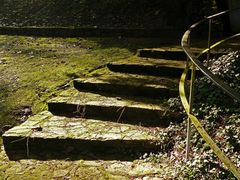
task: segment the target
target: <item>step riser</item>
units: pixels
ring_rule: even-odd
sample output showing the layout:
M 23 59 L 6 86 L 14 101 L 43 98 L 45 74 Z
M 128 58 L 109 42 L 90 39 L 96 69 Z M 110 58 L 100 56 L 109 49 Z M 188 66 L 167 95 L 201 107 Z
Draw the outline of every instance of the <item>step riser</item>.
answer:
M 186 56 L 185 52 L 181 51 L 167 51 L 149 50 L 145 50 L 143 49 L 138 51 L 137 54 L 139 57 L 148 58 L 164 59 L 171 60 L 186 60 Z M 210 58 L 219 57 L 227 53 L 214 52 L 210 54 Z M 207 58 L 207 54 L 205 52 L 200 58 L 200 60 L 205 60 Z M 200 51 L 198 52 L 194 52 L 194 56 L 195 55 L 197 56 L 200 52 Z
M 162 51 L 146 50 L 139 50 L 137 55 L 140 57 L 151 58 L 165 59 L 172 60 L 185 60 L 186 58 L 186 54 L 182 51 Z
M 162 111 L 151 109 L 153 110 L 141 108 L 125 107 L 107 106 L 85 105 L 87 106 L 81 105 L 61 103 L 54 103 L 50 102 L 49 104 L 48 102 L 48 107 L 49 111 L 56 115 L 65 115 L 71 117 L 71 116 L 75 116 L 87 118 L 96 118 L 104 120 L 110 120 L 114 122 L 117 122 L 131 124 L 135 124 L 145 126 L 160 126 L 165 127 L 169 125 L 170 124 L 170 120 L 174 120 L 179 119 L 174 115 L 166 113 Z M 77 108 L 81 110 L 85 109 L 86 110 L 82 113 L 77 111 Z
M 150 141 L 142 140 L 131 140 L 126 141 L 122 140 L 96 141 L 90 140 L 85 140 L 63 139 L 50 139 L 32 138 L 12 137 L 3 137 L 3 141 L 6 153 L 11 160 L 15 160 L 25 158 L 45 158 L 43 157 L 49 155 L 53 158 L 69 158 L 69 156 L 77 155 L 81 155 L 83 153 L 91 154 L 102 155 L 101 159 L 108 158 L 107 154 L 115 153 L 113 154 L 120 153 L 126 153 L 126 151 L 131 152 L 139 152 L 137 153 L 146 152 L 152 152 L 161 151 L 161 146 L 157 145 Z M 118 158 L 115 154 L 114 159 Z M 129 156 L 125 158 L 129 159 Z
M 183 68 L 169 67 L 148 66 L 138 65 L 126 65 L 122 64 L 120 65 L 110 64 L 107 66 L 111 71 L 116 72 L 125 73 L 136 74 L 145 75 L 158 76 L 165 77 L 180 78 L 184 70 Z M 202 72 L 198 70 L 196 72 L 196 76 L 199 77 L 203 76 Z M 188 78 L 192 77 L 191 76 L 191 74 L 189 71 L 189 75 Z
M 144 65 L 123 65 L 125 64 L 120 65 L 108 64 L 107 66 L 109 69 L 110 70 L 114 72 L 120 72 L 124 73 L 139 74 L 148 75 L 168 77 L 180 77 L 183 72 L 183 68 L 167 67 L 152 66 Z
M 148 97 L 153 98 L 159 98 L 163 97 L 165 98 L 174 97 L 178 96 L 178 90 L 172 90 L 165 88 L 144 87 L 142 86 L 137 87 L 131 86 L 122 85 L 114 84 L 98 84 L 88 83 L 84 82 L 74 81 L 74 87 L 80 91 L 89 92 L 99 93 L 100 92 L 104 93 L 121 95 L 130 96 Z
M 148 128 L 111 122 L 107 122 L 94 119 L 76 118 L 72 118 L 61 116 L 55 116 L 47 110 L 41 113 L 33 116 L 22 124 L 7 131 L 3 134 L 3 142 L 5 150 L 10 159 L 35 158 L 42 158 L 46 157 L 46 159 L 57 158 L 64 158 L 64 159 L 73 157 L 83 159 L 90 157 L 97 159 L 103 159 L 110 160 L 111 158 L 116 159 L 121 159 L 125 158 L 127 160 L 131 159 L 131 153 L 139 157 L 139 153 L 163 151 L 171 147 L 167 141 L 161 140 L 154 134 L 158 132 L 163 132 L 161 128 Z M 127 153 L 127 156 L 122 155 Z

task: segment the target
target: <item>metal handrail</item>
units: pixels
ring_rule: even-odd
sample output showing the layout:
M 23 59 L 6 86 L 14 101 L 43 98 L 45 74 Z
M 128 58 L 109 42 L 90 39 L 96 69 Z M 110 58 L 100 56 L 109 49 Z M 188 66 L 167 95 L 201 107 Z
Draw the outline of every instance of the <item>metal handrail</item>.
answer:
M 198 57 L 207 52 L 207 66 L 208 66 L 210 54 L 210 50 L 222 43 L 230 39 L 240 36 L 240 33 L 236 34 L 218 42 L 211 46 L 210 47 L 211 35 L 211 31 L 212 19 L 235 10 L 239 10 L 240 8 L 228 10 L 206 17 L 202 20 L 199 21 L 191 26 L 184 34 L 182 38 L 181 44 L 183 49 L 187 56 L 187 60 L 186 67 L 181 77 L 179 85 L 179 90 L 182 103 L 188 115 L 187 131 L 186 150 L 186 158 L 188 161 L 190 148 L 191 126 L 192 122 L 197 130 L 213 151 L 226 166 L 234 175 L 236 177 L 240 180 L 240 171 L 231 161 L 220 149 L 207 133 L 199 121 L 192 113 L 193 102 L 194 96 L 194 90 L 195 72 L 197 68 L 206 76 L 216 85 L 235 100 L 240 102 L 240 95 L 236 91 L 231 88 L 215 75 L 204 66 L 198 59 Z M 208 43 L 208 48 L 203 51 L 196 57 L 190 48 L 190 37 L 191 31 L 195 29 L 199 25 L 209 20 Z M 189 100 L 187 100 L 185 90 L 185 83 L 187 74 L 190 68 L 190 64 L 189 61 L 191 61 L 192 69 L 191 76 L 190 91 Z
M 210 79 L 211 79 L 213 83 L 214 83 L 225 92 L 234 99 L 240 102 L 240 94 L 231 88 L 215 75 L 204 66 L 197 58 L 193 53 L 190 48 L 189 42 L 190 36 L 191 31 L 200 24 L 210 19 L 214 18 L 232 11 L 240 9 L 240 8 L 237 9 L 224 11 L 220 13 L 206 17 L 202 20 L 192 25 L 184 34 L 182 38 L 181 45 L 187 56 L 198 69 L 205 75 Z M 208 47 L 208 52 L 213 48 Z M 230 36 L 234 38 L 236 36 Z

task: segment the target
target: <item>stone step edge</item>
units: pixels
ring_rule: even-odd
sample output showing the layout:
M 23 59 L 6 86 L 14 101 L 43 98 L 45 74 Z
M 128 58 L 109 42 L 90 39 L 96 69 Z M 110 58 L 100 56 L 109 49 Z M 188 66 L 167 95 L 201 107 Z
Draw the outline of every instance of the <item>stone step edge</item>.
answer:
M 99 93 L 104 92 L 110 94 L 120 95 L 135 96 L 140 96 L 153 98 L 160 97 L 166 97 L 164 98 L 174 97 L 178 96 L 178 88 L 168 87 L 164 85 L 148 84 L 138 85 L 123 83 L 115 82 L 117 83 L 111 83 L 101 80 L 97 80 L 92 81 L 90 77 L 90 79 L 78 78 L 79 79 L 74 79 L 73 82 L 74 88 L 78 89 L 78 90 L 87 92 L 87 91 Z
M 120 104 L 111 103 L 107 104 L 102 103 L 102 101 L 98 102 L 97 101 L 87 102 L 86 103 L 82 102 L 77 102 L 71 101 L 72 97 L 57 97 L 48 101 L 48 110 L 56 115 L 62 115 L 72 117 L 96 118 L 103 120 L 110 120 L 114 122 L 118 122 L 122 123 L 139 125 L 152 127 L 153 126 L 166 127 L 172 122 L 180 122 L 182 118 L 180 114 L 171 112 L 166 109 L 164 109 L 158 105 L 145 105 L 147 104 L 141 105 L 136 104 L 134 105 L 125 105 L 119 99 Z
M 71 139 L 67 137 L 62 137 L 61 132 L 59 135 L 51 134 L 47 134 L 45 138 L 41 133 L 47 128 L 51 129 L 51 125 L 52 122 L 58 123 L 62 123 L 66 121 L 65 119 L 60 119 L 63 117 L 58 117 L 54 116 L 49 112 L 46 111 L 29 118 L 26 122 L 19 126 L 13 128 L 9 130 L 3 134 L 3 142 L 6 152 L 10 158 L 13 157 L 17 150 L 20 155 L 25 156 L 25 157 L 36 153 L 37 154 L 45 152 L 53 151 L 54 152 L 64 150 L 66 151 L 70 149 L 71 152 L 90 151 L 94 152 L 95 150 L 105 152 L 106 149 L 110 149 L 116 151 L 120 149 L 127 149 L 131 148 L 137 151 L 158 151 L 162 149 L 158 141 L 158 137 L 152 135 L 146 136 L 143 133 L 144 138 L 130 139 L 126 139 L 123 135 L 122 139 L 111 139 L 112 135 L 108 140 L 99 138 L 97 139 L 84 139 L 84 136 L 80 139 Z M 111 124 L 115 126 L 119 123 L 111 123 L 104 122 L 97 120 L 86 120 L 92 127 L 92 123 L 97 124 L 96 121 L 101 124 L 107 125 L 111 127 Z M 140 131 L 144 130 L 145 132 L 148 128 L 137 127 L 132 130 L 134 131 L 138 130 Z M 120 131 L 124 127 L 136 127 L 131 125 L 120 125 Z M 84 123 L 80 118 L 78 122 L 80 124 Z M 61 125 L 62 129 L 66 130 L 67 126 L 66 127 Z M 76 122 L 74 117 L 73 122 Z M 49 122 L 50 124 L 45 124 L 45 123 Z M 104 128 L 103 131 L 107 131 Z M 79 125 L 78 129 L 81 128 Z M 77 122 L 76 125 L 77 128 Z
M 107 66 L 108 69 L 113 72 L 126 73 L 132 74 L 145 75 L 154 76 L 163 77 L 180 78 L 185 68 L 185 66 L 184 65 L 180 66 L 169 66 L 158 64 L 151 64 L 146 62 L 146 64 L 138 64 L 134 62 L 125 63 L 123 62 L 114 62 L 112 63 L 108 63 Z M 197 71 L 197 76 L 201 76 L 202 75 L 201 70 L 200 72 L 197 68 L 196 73 Z
M 142 49 L 138 49 L 136 55 L 140 57 L 153 58 L 161 59 L 174 60 L 186 60 L 186 56 L 187 57 L 185 53 L 182 49 L 173 49 L 175 50 L 170 49 L 152 48 L 146 48 Z M 210 58 L 212 58 L 216 56 L 218 56 L 218 57 L 223 55 L 227 53 L 223 52 L 220 52 L 212 51 L 210 55 Z M 196 55 L 197 55 L 202 51 L 200 50 L 194 50 L 193 48 L 192 52 Z M 206 59 L 207 55 L 206 53 L 203 55 L 202 55 L 201 59 Z
M 175 77 L 180 77 L 184 69 L 184 67 L 170 67 L 158 65 L 152 65 L 148 64 L 144 65 L 141 64 L 139 65 L 135 63 L 131 64 L 131 63 L 126 64 L 120 63 L 108 63 L 107 66 L 110 71 L 117 72 L 128 73 L 135 74 L 148 75 L 155 76 L 172 77 L 177 78 Z

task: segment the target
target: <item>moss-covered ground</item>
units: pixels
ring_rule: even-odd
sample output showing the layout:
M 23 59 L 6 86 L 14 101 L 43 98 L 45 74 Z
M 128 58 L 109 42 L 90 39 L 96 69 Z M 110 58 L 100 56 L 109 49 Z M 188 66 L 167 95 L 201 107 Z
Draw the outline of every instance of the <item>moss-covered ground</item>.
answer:
M 11 126 L 18 123 L 17 119 L 21 120 L 25 120 L 23 116 L 27 116 L 29 113 L 29 108 L 34 114 L 46 109 L 46 100 L 62 91 L 70 86 L 69 84 L 73 78 L 96 75 L 94 71 L 110 62 L 128 58 L 134 54 L 137 48 L 146 47 L 153 47 L 159 45 L 158 39 L 154 40 L 148 39 L 121 39 L 115 38 L 102 39 L 64 38 L 41 38 L 17 36 L 0 36 L 0 95 L 1 99 L 0 104 L 0 126 L 1 128 L 7 125 Z
M 45 38 L 14 36 L 0 36 L 0 129 L 2 134 L 8 128 L 21 123 L 26 120 L 29 116 L 47 109 L 46 101 L 52 97 L 71 87 L 71 81 L 73 78 L 90 76 L 101 74 L 99 68 L 110 62 L 124 59 L 133 56 L 138 48 L 148 47 L 149 48 L 168 44 L 164 44 L 158 39 L 136 39 L 114 38 L 101 39 L 99 38 Z M 84 179 L 125 179 L 130 177 L 128 172 L 123 171 L 117 174 L 113 171 L 108 171 L 104 169 L 104 165 L 92 166 L 81 165 L 82 161 L 37 161 L 33 160 L 9 161 L 1 149 L 0 162 L 0 179 L 46 179 L 46 177 L 56 179 L 64 179 L 76 176 L 79 180 L 77 174 Z M 157 172 L 146 172 L 142 170 L 143 174 L 155 173 Z M 140 173 L 133 173 L 132 176 L 138 176 Z M 0 145 L 3 143 L 0 137 Z
M 30 107 L 34 114 L 47 108 L 45 101 L 62 90 L 68 87 L 71 79 L 88 75 L 88 73 L 114 59 L 123 58 L 131 55 L 131 52 L 125 48 L 117 48 L 111 47 L 101 49 L 100 45 L 93 40 L 80 39 L 59 39 L 43 38 L 4 36 L 0 36 L 0 58 L 1 62 L 0 67 L 0 87 L 1 91 L 0 114 L 0 126 L 12 125 L 17 123 L 15 115 L 20 115 L 21 119 L 25 109 Z

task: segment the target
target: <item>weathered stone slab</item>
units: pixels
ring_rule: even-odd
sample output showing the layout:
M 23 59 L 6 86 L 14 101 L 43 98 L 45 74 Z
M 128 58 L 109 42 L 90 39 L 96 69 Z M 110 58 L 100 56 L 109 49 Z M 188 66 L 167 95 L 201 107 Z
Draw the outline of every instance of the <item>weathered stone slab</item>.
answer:
M 161 100 L 138 98 L 130 99 L 122 97 L 108 97 L 103 95 L 91 93 L 76 92 L 76 94 L 72 94 L 68 96 L 66 92 L 63 96 L 59 96 L 48 101 L 48 105 L 49 109 L 52 113 L 60 115 L 77 116 L 88 118 L 96 118 L 104 120 L 105 119 L 118 122 L 125 123 L 136 124 L 140 124 L 144 126 L 167 126 L 171 122 L 175 122 L 179 120 L 179 115 L 175 113 L 170 112 L 166 107 L 161 106 Z
M 106 121 L 101 121 L 92 119 L 76 118 L 71 118 L 60 116 L 55 116 L 49 112 L 45 111 L 28 119 L 26 122 L 9 130 L 3 134 L 3 141 L 5 150 L 9 157 L 13 157 L 15 153 L 24 157 L 41 153 L 55 153 L 57 154 L 61 152 L 77 153 L 86 152 L 104 152 L 108 149 L 113 150 L 130 149 L 141 152 L 146 151 L 160 150 L 160 146 L 158 143 L 158 139 L 151 129 L 139 126 L 129 125 Z
M 139 49 L 137 52 L 137 54 L 139 57 L 154 58 L 164 59 L 173 60 L 184 60 L 186 59 L 186 55 L 182 49 L 169 49 L 153 48 L 147 48 L 143 49 Z
M 110 74 L 112 75 L 107 75 L 95 78 L 78 78 L 73 81 L 74 87 L 81 91 L 87 91 L 100 93 L 103 92 L 110 94 L 114 94 L 130 96 L 136 96 L 156 98 L 164 97 L 165 98 L 178 96 L 178 80 L 171 79 L 167 78 L 159 77 L 134 75 L 129 75 L 127 76 L 122 74 L 118 76 Z
M 135 59 L 130 61 L 126 60 L 117 62 L 109 63 L 107 66 L 111 71 L 115 72 L 119 72 L 137 74 L 149 75 L 158 76 L 176 77 L 180 77 L 182 73 L 186 63 L 183 61 L 173 61 L 165 60 L 145 59 Z
M 117 62 L 109 63 L 107 66 L 111 71 L 116 72 L 126 73 L 135 74 L 147 75 L 164 77 L 173 78 L 180 78 L 186 65 L 186 61 L 174 60 L 158 59 L 158 60 L 150 58 L 143 58 L 136 57 L 132 58 L 118 61 Z M 197 70 L 197 76 L 201 75 L 201 71 Z
M 139 57 L 154 58 L 160 59 L 175 60 L 186 60 L 186 55 L 184 51 L 180 48 L 146 48 L 142 49 L 139 49 L 137 53 L 137 54 Z M 211 52 L 211 56 L 209 57 L 214 58 L 212 57 L 217 56 L 218 57 L 223 55 L 227 53 L 221 52 L 219 52 L 214 50 L 212 51 Z M 196 55 L 197 55 L 204 49 L 202 48 L 192 48 L 192 52 Z M 206 59 L 206 54 L 204 54 L 202 58 L 202 59 Z

